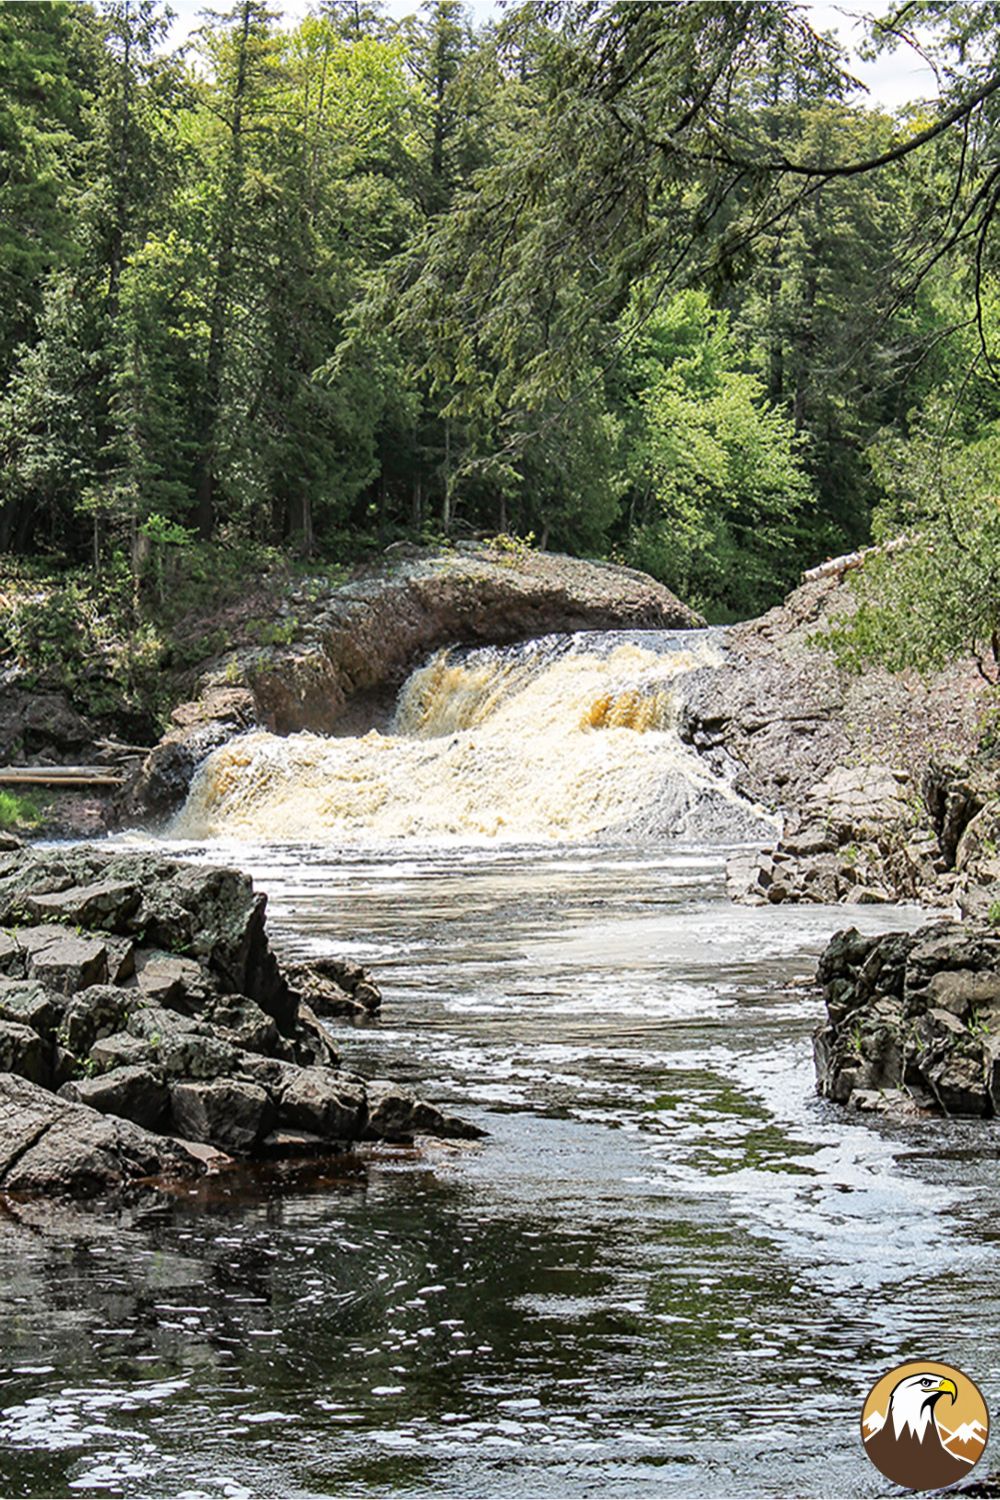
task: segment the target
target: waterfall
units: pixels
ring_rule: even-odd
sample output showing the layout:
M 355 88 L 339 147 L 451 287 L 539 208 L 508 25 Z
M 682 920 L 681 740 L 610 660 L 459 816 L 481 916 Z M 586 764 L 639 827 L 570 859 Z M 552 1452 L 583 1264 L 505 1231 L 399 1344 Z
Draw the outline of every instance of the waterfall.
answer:
M 442 650 L 410 676 L 400 691 L 390 732 L 351 738 L 247 733 L 212 754 L 200 770 L 170 833 L 179 838 L 233 837 L 272 841 L 360 843 L 385 839 L 549 841 L 680 837 L 732 841 L 758 834 L 765 816 L 737 796 L 679 737 L 674 724 L 676 683 L 686 672 L 721 661 L 718 636 L 714 631 L 652 632 L 633 631 L 552 636 L 515 646 Z

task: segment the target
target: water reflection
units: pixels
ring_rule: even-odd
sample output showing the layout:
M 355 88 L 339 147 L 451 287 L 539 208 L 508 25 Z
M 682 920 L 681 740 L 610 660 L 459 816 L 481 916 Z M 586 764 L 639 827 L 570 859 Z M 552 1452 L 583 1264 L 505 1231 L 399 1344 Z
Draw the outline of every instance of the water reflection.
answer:
M 385 1024 L 344 1033 L 344 1060 L 361 1070 L 405 1076 L 489 1126 L 487 1144 L 353 1158 L 111 1208 L 20 1207 L 0 1224 L 5 1279 L 0 1287 L 0 1492 L 29 1495 L 587 1495 L 878 1494 L 880 1481 L 856 1446 L 856 1413 L 872 1376 L 899 1359 L 930 1351 L 970 1369 L 991 1398 L 1000 1394 L 993 1284 L 996 1130 L 980 1125 L 868 1126 L 814 1099 L 807 1040 L 816 1000 L 791 981 L 844 913 L 731 909 L 720 897 L 718 860 L 694 852 L 404 851 L 345 861 L 289 849 L 241 851 L 273 896 L 270 918 L 287 949 L 353 951 L 376 962 L 387 992 Z M 866 925 L 917 919 L 866 909 Z

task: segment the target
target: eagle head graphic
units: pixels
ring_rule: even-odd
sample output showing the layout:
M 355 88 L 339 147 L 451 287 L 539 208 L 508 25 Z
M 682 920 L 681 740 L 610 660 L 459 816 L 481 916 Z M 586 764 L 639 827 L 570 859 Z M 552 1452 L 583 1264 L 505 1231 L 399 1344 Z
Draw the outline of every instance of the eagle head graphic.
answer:
M 939 1428 L 935 1410 L 945 1398 L 953 1406 L 959 1391 L 954 1380 L 935 1372 L 918 1370 L 901 1378 L 892 1389 L 884 1419 L 880 1424 L 874 1416 L 866 1422 L 865 1448 L 870 1458 L 886 1477 L 898 1484 L 915 1489 L 933 1489 L 947 1485 L 968 1474 L 973 1460 L 952 1451 L 945 1443 L 953 1434 Z

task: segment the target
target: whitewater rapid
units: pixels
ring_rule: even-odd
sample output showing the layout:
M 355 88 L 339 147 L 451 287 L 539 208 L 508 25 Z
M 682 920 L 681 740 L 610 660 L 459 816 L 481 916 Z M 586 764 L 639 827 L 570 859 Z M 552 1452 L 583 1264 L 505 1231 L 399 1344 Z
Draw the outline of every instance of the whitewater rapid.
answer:
M 591 632 L 551 637 L 511 647 L 441 651 L 409 677 L 400 692 L 390 733 L 370 732 L 359 738 L 255 732 L 239 737 L 208 757 L 170 833 L 180 839 L 231 838 L 354 843 L 400 839 L 527 842 L 574 841 L 599 837 L 680 837 L 729 842 L 759 834 L 767 816 L 744 801 L 681 740 L 676 728 L 676 684 L 684 674 L 722 661 L 718 632 Z

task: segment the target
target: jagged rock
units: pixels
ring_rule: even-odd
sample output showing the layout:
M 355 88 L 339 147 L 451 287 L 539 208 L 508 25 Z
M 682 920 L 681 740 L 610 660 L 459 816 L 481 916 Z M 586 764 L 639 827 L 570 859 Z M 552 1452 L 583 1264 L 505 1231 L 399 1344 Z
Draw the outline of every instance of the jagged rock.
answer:
M 154 1061 L 156 1057 L 156 1048 L 151 1042 L 124 1032 L 118 1032 L 94 1042 L 88 1054 L 88 1061 L 100 1071 L 133 1066 L 141 1067 Z
M 970 773 L 969 768 L 935 762 L 931 762 L 926 769 L 922 783 L 923 798 L 947 865 L 953 868 L 959 843 L 966 828 L 983 806 L 989 795 L 989 790 L 977 784 L 975 776 Z
M 104 983 L 108 976 L 108 956 L 106 943 L 101 938 L 88 934 L 77 934 L 57 926 L 42 925 L 34 928 L 21 928 L 14 937 L 24 956 L 24 973 L 59 994 L 70 995 L 91 985 Z
M 143 822 L 167 816 L 183 801 L 197 767 L 212 751 L 255 724 L 257 717 L 253 696 L 246 688 L 217 687 L 205 689 L 200 700 L 179 705 L 172 714 L 173 727 L 151 751 L 118 799 L 118 816 L 124 823 L 139 817 Z
M 943 1057 L 935 1063 L 923 1065 L 922 1072 L 944 1114 L 960 1116 L 983 1116 L 991 1114 L 992 1110 L 984 1076 L 982 1058 L 977 1051 L 976 1055 L 957 1054 Z
M 937 923 L 916 931 L 865 938 L 853 930 L 837 934 L 821 957 L 817 976 L 824 989 L 827 1019 L 813 1037 L 818 1091 L 837 1102 L 869 1106 L 854 1095 L 908 1093 L 923 1111 L 929 1104 L 950 1115 L 981 1117 L 995 1113 L 994 1076 L 1000 1029 L 1000 938 L 989 929 Z
M 366 1083 L 368 1106 L 368 1117 L 365 1133 L 367 1138 L 407 1143 L 417 1134 L 432 1134 L 439 1137 L 473 1139 L 481 1137 L 483 1132 L 469 1123 L 449 1115 L 415 1096 L 408 1090 L 387 1080 L 371 1080 Z
M 289 1060 L 303 1067 L 320 1066 L 334 1068 L 338 1065 L 338 1055 L 323 1026 L 307 1005 L 299 1004 L 299 1024 L 294 1038 L 280 1045 L 278 1050 Z
M 952 1013 L 963 1021 L 967 1020 L 973 1012 L 985 1010 L 995 1011 L 1000 1009 L 1000 974 L 979 972 L 969 969 L 932 971 L 927 986 L 927 998 L 935 1008 Z
M 51 1039 L 59 1025 L 66 1007 L 65 997 L 55 995 L 36 980 L 0 980 L 0 1019 L 16 1022 L 30 1027 L 45 1039 Z
M 39 1192 L 84 1195 L 122 1186 L 132 1179 L 168 1174 L 193 1175 L 196 1164 L 181 1155 L 171 1140 L 153 1134 L 125 1120 L 101 1114 L 91 1108 L 66 1101 L 28 1081 L 10 1074 L 0 1074 L 0 1192 Z
M 195 961 L 157 950 L 143 952 L 135 967 L 135 975 L 138 989 L 150 1004 L 193 1011 L 205 1002 L 208 992 L 203 971 Z
M 0 762 L 10 764 L 29 762 L 40 756 L 49 756 L 56 761 L 65 754 L 76 760 L 78 751 L 93 741 L 94 729 L 72 706 L 65 695 L 60 692 L 23 688 L 8 683 L 0 697 Z
M 327 1139 L 355 1140 L 361 1136 L 366 1116 L 366 1097 L 364 1088 L 344 1080 L 342 1076 L 322 1068 L 310 1067 L 298 1071 L 282 1089 L 279 1100 L 280 1124 L 309 1131 Z
M 100 1113 L 118 1116 L 154 1132 L 162 1129 L 169 1116 L 170 1094 L 165 1083 L 152 1069 L 140 1066 L 122 1066 L 96 1077 L 76 1079 L 64 1084 L 58 1091 L 58 1096 L 72 1102 L 87 1105 Z
M 914 827 L 915 808 L 908 774 L 882 766 L 836 767 L 805 792 L 802 808 L 788 819 L 778 844 L 750 857 L 742 852 L 730 860 L 726 880 L 733 899 L 754 903 L 786 901 L 857 904 L 885 903 L 901 895 L 917 896 L 927 882 L 935 882 L 940 865 L 940 853 L 934 833 Z
M 4 1019 L 0 1024 L 0 1072 L 16 1074 L 37 1084 L 45 1086 L 50 1082 L 51 1070 L 49 1049 L 39 1035 L 29 1026 Z
M 22 909 L 40 923 L 58 923 L 95 930 L 117 932 L 137 911 L 141 901 L 141 892 L 134 884 L 109 880 L 82 886 L 72 886 L 67 889 L 36 894 L 29 893 L 22 898 Z
M 132 998 L 133 1008 L 129 1011 L 124 1029 L 134 1037 L 157 1046 L 166 1039 L 185 1035 L 197 1031 L 197 1020 L 183 1012 L 176 1012 L 166 1007 L 143 1003 L 133 994 Z
M 135 974 L 135 962 L 137 950 L 136 944 L 131 938 L 113 937 L 109 936 L 106 940 L 108 971 L 108 982 L 114 984 L 126 984 Z
M 270 1054 L 279 1043 L 279 1034 L 275 1023 L 254 1001 L 242 996 L 224 996 L 216 999 L 204 1013 L 204 1020 L 225 1040 L 235 1047 L 246 1051 Z
M 59 1030 L 59 1041 L 70 1051 L 80 1057 L 85 1057 L 96 1041 L 123 1029 L 135 1002 L 130 992 L 109 985 L 99 984 L 82 989 L 72 998 L 66 1008 Z
M 175 1083 L 170 1090 L 173 1129 L 179 1137 L 210 1144 L 228 1152 L 247 1153 L 268 1134 L 273 1118 L 273 1107 L 266 1091 L 254 1083 L 229 1079 L 217 1079 L 212 1081 Z
M 203 966 L 222 991 L 246 995 L 257 1002 L 283 1029 L 295 1028 L 296 1002 L 268 944 L 264 924 L 266 899 L 255 893 L 250 878 L 234 870 L 184 864 L 153 853 L 85 848 L 51 851 L 28 850 L 23 856 L 0 857 L 0 914 L 24 913 L 26 899 L 53 892 L 66 893 L 72 886 L 113 888 L 133 893 L 104 914 L 105 929 L 121 937 L 142 937 L 144 946 L 168 950 Z M 24 977 L 16 971 L 19 945 L 51 947 L 57 936 L 65 942 L 100 944 L 94 936 L 76 938 L 64 928 L 44 926 L 17 930 L 13 954 L 0 950 L 0 967 L 13 977 Z M 75 950 L 67 949 L 63 992 L 107 980 L 107 957 L 93 969 L 77 975 L 69 964 Z M 29 955 L 29 969 L 34 972 L 35 959 Z M 51 970 L 56 964 L 51 957 L 46 962 Z M 131 899 L 138 892 L 138 907 Z
M 292 985 L 318 1016 L 354 1019 L 374 1015 L 380 1009 L 382 1001 L 381 991 L 370 974 L 361 964 L 329 957 L 322 957 L 286 965 L 286 972 Z
M 72 848 L 0 853 L 0 910 L 20 924 L 0 933 L 0 1068 L 61 1092 L 43 1108 L 36 1096 L 0 1079 L 0 1110 L 9 1113 L 11 1151 L 1 1159 L 0 1187 L 27 1191 L 50 1183 L 65 1191 L 94 1191 L 151 1171 L 214 1168 L 247 1153 L 306 1152 L 363 1136 L 370 1115 L 363 1079 L 336 1070 L 337 1054 L 321 1022 L 288 985 L 266 940 L 263 900 L 237 872 L 179 864 L 154 854 Z M 375 1091 L 373 1137 L 395 1132 L 465 1133 L 463 1125 L 410 1095 L 380 1084 Z M 345 965 L 343 980 L 372 1005 L 378 990 L 365 970 Z M 101 931 L 73 930 L 50 919 L 56 911 L 67 917 L 86 912 L 103 924 Z M 27 1140 L 17 1134 L 21 1104 L 39 1130 Z M 140 1127 L 177 1131 L 189 1144 L 160 1141 Z
M 239 1071 L 239 1053 L 236 1048 L 217 1036 L 192 1031 L 168 1035 L 153 1043 L 157 1062 L 168 1077 L 196 1079 L 210 1079 L 222 1077 Z

